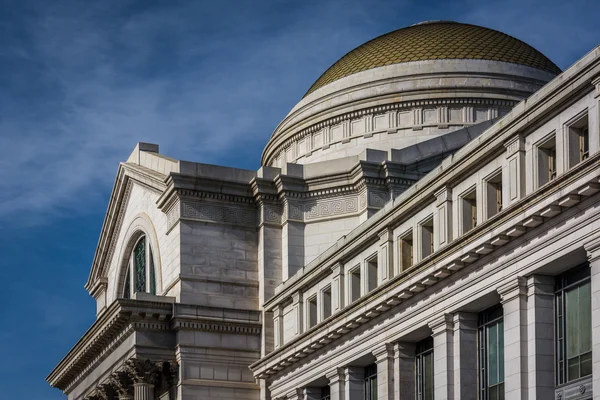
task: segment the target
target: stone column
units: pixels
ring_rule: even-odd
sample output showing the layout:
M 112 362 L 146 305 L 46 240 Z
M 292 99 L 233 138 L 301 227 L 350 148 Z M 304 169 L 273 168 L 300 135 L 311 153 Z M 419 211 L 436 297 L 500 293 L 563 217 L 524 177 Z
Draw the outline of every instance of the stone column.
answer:
M 344 287 L 344 265 L 341 263 L 336 263 L 332 268 L 333 277 L 332 280 L 332 313 L 335 313 L 341 310 L 344 306 Z
M 554 322 L 554 277 L 541 275 L 535 275 L 527 278 L 527 324 L 528 388 L 528 400 L 542 400 L 554 397 Z
M 154 384 L 144 383 L 136 383 L 132 386 L 134 386 L 134 400 L 154 400 Z
M 585 245 L 591 270 L 590 272 L 591 278 L 591 308 L 592 338 L 592 385 L 593 399 L 596 400 L 600 399 L 600 335 L 596 332 L 600 327 L 600 239 Z
M 129 376 L 126 372 L 123 371 L 113 372 L 109 381 L 115 390 L 117 394 L 119 400 L 133 400 L 133 388 L 131 380 Z
M 345 383 L 344 387 L 345 391 L 344 400 L 364 400 L 364 367 L 357 367 L 351 366 L 345 368 Z
M 504 336 L 505 378 L 505 398 L 517 400 L 519 399 L 526 400 L 528 394 L 527 371 L 527 315 L 526 292 L 526 280 L 522 277 L 518 277 L 513 281 L 501 286 L 497 290 L 500 296 L 503 307 Z
M 376 359 L 377 371 L 377 389 L 378 399 L 383 400 L 394 400 L 394 354 L 393 345 L 389 344 L 384 344 L 372 352 Z
M 379 237 L 378 268 L 378 285 L 379 285 L 388 281 L 398 272 L 394 270 L 393 249 L 393 230 L 386 227 L 386 229 L 379 233 Z
M 414 343 L 402 342 L 394 344 L 394 367 L 395 375 L 394 386 L 395 400 L 414 400 L 416 391 L 415 376 L 415 354 L 416 346 Z
M 437 228 L 435 228 L 434 248 L 437 249 L 447 245 L 452 239 L 453 235 L 452 228 L 452 192 L 450 187 L 444 187 L 435 193 L 436 199 Z
M 321 388 L 319 387 L 306 387 L 301 390 L 301 399 L 304 400 L 320 400 L 321 398 Z
M 453 323 L 452 316 L 447 313 L 428 323 L 431 328 L 434 348 L 433 354 L 434 358 L 434 398 L 437 400 L 454 400 L 454 377 L 453 371 L 454 367 L 453 354 Z
M 336 368 L 336 369 L 326 374 L 326 377 L 329 381 L 330 390 L 330 394 L 331 400 L 345 400 L 345 374 L 343 368 Z
M 125 362 L 125 370 L 134 383 L 134 400 L 154 400 L 154 386 L 159 375 L 159 366 L 149 360 L 142 361 L 140 360 L 131 359 Z
M 453 315 L 454 329 L 454 398 L 462 400 L 477 400 L 477 394 L 477 314 L 471 313 L 460 312 Z

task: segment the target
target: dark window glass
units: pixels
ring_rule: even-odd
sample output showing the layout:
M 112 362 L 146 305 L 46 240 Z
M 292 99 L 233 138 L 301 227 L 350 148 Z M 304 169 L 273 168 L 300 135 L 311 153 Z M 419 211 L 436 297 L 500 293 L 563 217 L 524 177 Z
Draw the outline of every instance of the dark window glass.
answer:
M 433 378 L 434 374 L 433 367 L 433 339 L 431 337 L 417 343 L 416 349 L 417 353 L 416 356 L 416 394 L 417 400 L 433 400 Z
M 134 252 L 134 265 L 135 275 L 134 286 L 135 292 L 146 292 L 146 263 L 145 238 L 142 238 L 135 247 Z
M 365 394 L 365 400 L 377 400 L 377 365 L 373 364 L 365 368 L 365 379 L 364 383 L 365 387 L 364 386 Z
M 321 400 L 330 400 L 331 397 L 330 392 L 330 387 L 328 386 L 324 386 L 326 387 L 322 387 L 321 392 Z
M 556 340 L 557 352 L 557 384 L 562 384 L 592 374 L 592 340 L 591 317 L 591 291 L 589 266 L 585 265 L 574 269 L 562 275 L 557 278 L 555 301 Z
M 130 268 L 127 268 L 126 272 L 124 288 L 123 295 L 123 297 L 127 299 L 131 297 L 130 292 L 131 291 L 130 284 L 131 286 L 130 277 Z
M 491 308 L 479 314 L 478 342 L 479 382 L 479 400 L 504 400 L 504 337 L 503 314 L 502 306 L 499 305 Z
M 153 254 L 151 249 L 149 246 L 149 263 L 150 271 L 149 269 L 150 281 L 150 293 L 153 295 L 157 294 L 156 293 L 155 271 L 153 256 Z

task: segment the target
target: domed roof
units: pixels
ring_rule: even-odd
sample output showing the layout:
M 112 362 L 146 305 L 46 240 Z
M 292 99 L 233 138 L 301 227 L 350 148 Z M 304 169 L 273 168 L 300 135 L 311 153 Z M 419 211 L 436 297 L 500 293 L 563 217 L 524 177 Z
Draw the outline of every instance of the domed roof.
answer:
M 477 59 L 507 62 L 524 65 L 557 74 L 562 71 L 551 60 L 529 45 L 513 37 L 498 31 L 479 26 L 448 21 L 430 21 L 403 28 L 380 36 L 352 50 L 330 67 L 309 89 L 305 96 L 326 85 L 347 76 L 363 71 L 388 65 L 416 61 L 443 59 Z

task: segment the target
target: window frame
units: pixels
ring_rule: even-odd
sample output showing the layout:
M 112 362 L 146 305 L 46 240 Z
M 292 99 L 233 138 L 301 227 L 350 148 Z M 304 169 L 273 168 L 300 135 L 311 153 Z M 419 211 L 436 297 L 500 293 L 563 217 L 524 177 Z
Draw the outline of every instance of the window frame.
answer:
M 411 228 L 402 234 L 403 235 L 398 236 L 398 255 L 399 271 L 402 272 L 407 270 L 414 265 L 414 242 L 413 229 Z M 409 259 L 406 264 L 410 265 L 405 265 L 405 258 L 405 253 L 409 255 Z M 409 252 L 405 252 L 405 246 L 409 248 Z
M 504 325 L 504 316 L 502 304 L 498 304 L 479 313 L 478 318 L 477 343 L 478 371 L 478 400 L 486 400 L 490 399 L 490 388 L 502 385 L 502 389 L 501 393 L 497 399 L 504 400 L 505 396 L 505 372 Z M 498 329 L 498 349 L 502 349 L 502 355 L 497 355 L 498 361 L 497 370 L 499 375 L 500 367 L 502 367 L 502 380 L 491 386 L 489 384 L 489 361 L 490 357 L 489 344 L 489 333 L 488 328 L 499 325 L 502 329 Z M 500 340 L 500 331 L 501 333 L 501 343 Z
M 568 318 L 566 314 L 567 308 L 567 292 L 580 288 L 587 284 L 591 285 L 591 272 L 588 264 L 582 264 L 571 269 L 556 277 L 554 305 L 555 345 L 555 382 L 557 386 L 565 385 L 577 380 L 591 376 L 592 373 L 581 376 L 581 358 L 583 355 L 592 354 L 592 347 L 588 353 L 578 354 L 579 360 L 579 376 L 569 380 L 568 372 L 567 343 L 567 322 Z M 591 328 L 591 311 L 590 314 L 590 327 L 592 331 L 590 334 L 591 346 L 593 346 L 593 328 Z M 591 302 L 591 290 L 590 292 L 590 304 Z
M 134 241 L 128 256 L 123 286 L 121 292 L 122 298 L 130 298 L 137 293 L 146 293 L 156 295 L 156 276 L 154 255 L 150 241 L 147 234 L 143 233 Z M 145 291 L 141 291 L 137 290 L 136 275 L 136 258 L 135 254 L 138 247 L 143 240 L 144 244 L 144 267 L 145 283 L 144 281 Z
M 378 400 L 377 383 L 377 364 L 372 364 L 365 367 L 364 372 L 364 396 L 365 400 Z
M 416 400 L 428 400 L 426 390 L 425 392 L 426 386 L 430 383 L 425 379 L 426 375 L 426 357 L 431 355 L 431 381 L 430 386 L 432 400 L 434 396 L 434 377 L 435 373 L 434 369 L 434 362 L 433 358 L 434 346 L 432 337 L 429 337 L 416 343 L 415 362 L 415 396 Z

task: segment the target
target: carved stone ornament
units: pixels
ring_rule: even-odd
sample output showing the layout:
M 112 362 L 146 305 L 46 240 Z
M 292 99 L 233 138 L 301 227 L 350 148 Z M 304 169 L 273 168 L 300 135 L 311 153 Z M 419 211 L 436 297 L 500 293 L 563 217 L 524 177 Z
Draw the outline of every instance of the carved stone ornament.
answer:
M 158 365 L 150 360 L 146 360 L 142 361 L 140 360 L 130 359 L 125 362 L 125 370 L 129 376 L 135 383 L 139 383 L 156 384 L 160 373 L 160 369 Z
M 109 400 L 113 398 L 116 391 L 113 385 L 107 383 L 105 384 L 100 384 L 97 388 L 97 394 L 101 399 L 105 400 Z
M 129 376 L 125 371 L 119 371 L 112 374 L 110 379 L 110 383 L 117 392 L 119 396 L 133 396 L 133 389 L 132 382 Z
M 166 381 L 169 388 L 170 388 L 176 385 L 178 381 L 178 372 L 179 370 L 177 362 L 164 362 L 161 366 L 161 371 Z

